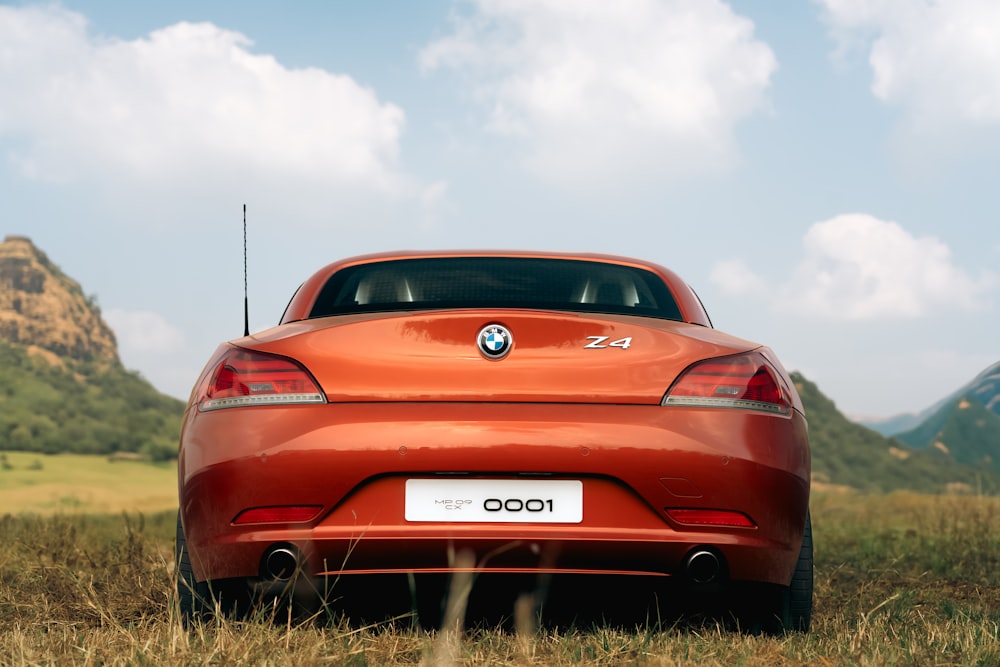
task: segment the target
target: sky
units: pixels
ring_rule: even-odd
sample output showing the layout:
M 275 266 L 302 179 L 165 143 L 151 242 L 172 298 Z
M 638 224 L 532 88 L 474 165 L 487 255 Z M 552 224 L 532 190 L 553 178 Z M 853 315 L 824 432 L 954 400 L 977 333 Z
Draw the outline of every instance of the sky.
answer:
M 497 248 L 604 252 L 648 259 L 674 269 L 697 290 L 717 328 L 772 347 L 787 368 L 800 371 L 851 417 L 870 418 L 924 410 L 1000 359 L 1000 15 L 996 0 L 618 0 L 450 0 L 280 3 L 251 1 L 143 3 L 66 0 L 62 3 L 0 2 L 0 235 L 26 235 L 98 302 L 118 338 L 121 360 L 164 392 L 184 399 L 216 345 L 243 333 L 243 208 L 246 204 L 250 329 L 273 327 L 298 284 L 322 265 L 356 254 L 402 249 Z

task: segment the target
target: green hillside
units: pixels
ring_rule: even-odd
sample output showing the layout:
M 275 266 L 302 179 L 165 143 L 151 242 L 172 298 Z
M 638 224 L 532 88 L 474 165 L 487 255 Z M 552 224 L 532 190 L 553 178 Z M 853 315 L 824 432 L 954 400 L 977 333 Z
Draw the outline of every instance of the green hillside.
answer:
M 945 453 L 956 461 L 985 468 L 1000 474 L 1000 362 L 986 369 L 964 387 L 944 401 L 918 424 L 896 435 L 897 439 L 914 448 L 933 448 Z
M 989 468 L 1000 473 L 1000 416 L 986 407 L 972 396 L 968 396 L 949 402 L 915 429 L 900 434 L 895 437 L 915 448 L 932 447 L 948 452 L 957 462 Z
M 965 465 L 938 448 L 914 449 L 902 442 L 884 436 L 843 416 L 832 401 L 822 394 L 815 385 L 796 372 L 792 376 L 803 402 L 808 420 L 813 459 L 813 477 L 816 482 L 847 486 L 866 491 L 888 491 L 902 489 L 936 493 L 961 490 L 1000 493 L 1000 476 L 995 469 Z
M 140 453 L 154 460 L 163 460 L 175 457 L 184 405 L 181 401 L 161 394 L 137 373 L 125 370 L 120 364 L 81 361 L 64 358 L 54 363 L 39 355 L 30 355 L 26 347 L 0 340 L 0 450 L 49 453 L 112 454 L 118 452 Z

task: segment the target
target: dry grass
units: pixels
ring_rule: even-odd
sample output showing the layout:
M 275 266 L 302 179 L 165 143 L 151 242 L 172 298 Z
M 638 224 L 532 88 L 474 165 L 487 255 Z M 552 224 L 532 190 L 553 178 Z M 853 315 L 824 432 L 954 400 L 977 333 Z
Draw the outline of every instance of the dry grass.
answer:
M 1000 665 L 1000 499 L 976 497 L 937 497 L 902 494 L 866 496 L 839 493 L 814 497 L 813 512 L 817 560 L 815 617 L 812 633 L 775 638 L 744 635 L 728 630 L 712 619 L 653 621 L 624 628 L 607 625 L 536 627 L 529 600 L 516 615 L 515 629 L 477 628 L 462 630 L 458 612 L 435 634 L 415 629 L 406 617 L 360 627 L 341 620 L 294 623 L 280 612 L 262 610 L 250 621 L 215 620 L 185 630 L 180 621 L 172 591 L 174 515 L 7 517 L 0 518 L 0 664 L 118 665 L 129 664 L 479 665 Z
M 168 510 L 177 506 L 177 463 L 152 464 L 134 460 L 115 460 L 102 456 L 67 454 L 49 455 L 27 452 L 0 452 L 0 507 L 6 512 L 19 513 L 26 512 L 49 515 L 59 513 L 115 513 L 124 510 L 147 513 Z

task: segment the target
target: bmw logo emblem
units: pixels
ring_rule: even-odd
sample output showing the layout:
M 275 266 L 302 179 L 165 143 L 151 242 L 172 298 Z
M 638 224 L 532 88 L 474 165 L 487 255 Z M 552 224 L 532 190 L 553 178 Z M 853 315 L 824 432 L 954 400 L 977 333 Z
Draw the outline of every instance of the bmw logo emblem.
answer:
M 498 324 L 490 324 L 483 328 L 478 335 L 478 345 L 480 350 L 487 358 L 494 359 L 499 359 L 503 357 L 510 351 L 513 341 L 510 331 L 505 327 Z

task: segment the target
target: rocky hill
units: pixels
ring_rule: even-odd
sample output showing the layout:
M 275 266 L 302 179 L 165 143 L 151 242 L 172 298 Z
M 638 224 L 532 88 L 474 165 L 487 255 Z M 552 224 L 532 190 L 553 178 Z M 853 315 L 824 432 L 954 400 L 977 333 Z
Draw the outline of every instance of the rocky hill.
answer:
M 48 351 L 58 356 L 75 360 L 119 363 L 114 333 L 103 320 L 94 299 L 86 297 L 78 283 L 65 275 L 27 237 L 8 235 L 0 246 L 0 339 Z
M 0 388 L 0 450 L 24 450 L 51 453 L 66 451 L 88 453 L 140 452 L 158 460 L 175 454 L 183 403 L 158 392 L 137 373 L 125 369 L 120 362 L 113 330 L 104 322 L 94 299 L 87 297 L 78 283 L 67 276 L 25 236 L 8 236 L 0 246 Z

